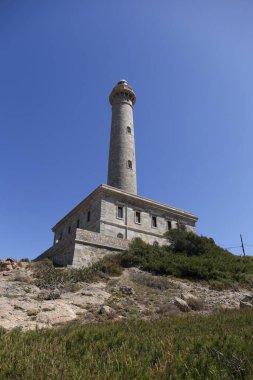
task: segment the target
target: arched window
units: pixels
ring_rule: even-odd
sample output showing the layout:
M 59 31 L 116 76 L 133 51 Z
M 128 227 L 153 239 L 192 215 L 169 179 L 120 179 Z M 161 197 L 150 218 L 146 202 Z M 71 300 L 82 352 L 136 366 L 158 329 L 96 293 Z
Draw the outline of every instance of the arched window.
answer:
M 117 238 L 123 239 L 123 234 L 122 233 L 118 233 L 117 236 Z
M 129 159 L 127 164 L 129 169 L 132 169 L 132 161 L 130 160 Z
M 130 134 L 131 134 L 131 129 L 128 125 L 127 127 L 127 133 Z

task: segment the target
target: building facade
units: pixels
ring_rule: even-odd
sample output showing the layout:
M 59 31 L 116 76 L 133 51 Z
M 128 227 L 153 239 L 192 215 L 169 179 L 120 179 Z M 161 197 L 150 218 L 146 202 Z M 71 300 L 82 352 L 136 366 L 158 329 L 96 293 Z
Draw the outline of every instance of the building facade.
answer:
M 137 182 L 133 114 L 133 108 L 136 98 L 133 90 L 126 81 L 122 79 L 113 89 L 109 98 L 112 108 L 112 116 L 108 171 L 108 185 L 101 185 L 58 222 L 52 229 L 54 236 L 53 246 L 36 259 L 48 257 L 61 266 L 68 264 L 77 266 L 90 264 L 110 252 L 117 252 L 127 249 L 129 242 L 134 238 L 139 237 L 149 244 L 156 242 L 162 245 L 170 243 L 163 235 L 170 229 L 178 228 L 179 224 L 184 225 L 187 231 L 196 232 L 196 223 L 198 218 L 189 212 L 137 195 Z

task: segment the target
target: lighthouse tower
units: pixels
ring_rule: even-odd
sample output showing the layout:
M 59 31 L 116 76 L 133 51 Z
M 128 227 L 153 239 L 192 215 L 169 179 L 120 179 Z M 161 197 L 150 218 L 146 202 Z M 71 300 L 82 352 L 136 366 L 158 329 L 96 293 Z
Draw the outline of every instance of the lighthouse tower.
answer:
M 128 249 L 130 241 L 137 237 L 149 244 L 159 243 L 161 245 L 168 245 L 168 239 L 164 237 L 165 232 L 171 229 L 178 228 L 179 223 L 185 227 L 186 231 L 195 233 L 198 218 L 189 212 L 137 195 L 135 146 L 133 116 L 133 109 L 136 99 L 135 93 L 131 87 L 125 80 L 120 80 L 112 90 L 109 99 L 112 109 L 110 145 L 108 168 L 108 185 L 102 184 L 62 218 L 52 229 L 54 233 L 54 245 L 37 257 L 35 261 L 48 258 L 58 265 L 71 265 L 79 267 L 87 266 L 92 264 L 107 254 L 122 252 Z
M 112 107 L 112 116 L 111 127 L 110 146 L 108 168 L 108 185 L 132 194 L 137 194 L 136 166 L 135 149 L 134 129 L 133 120 L 133 109 L 136 99 L 135 93 L 126 80 L 120 80 L 113 89 L 110 95 L 109 100 Z

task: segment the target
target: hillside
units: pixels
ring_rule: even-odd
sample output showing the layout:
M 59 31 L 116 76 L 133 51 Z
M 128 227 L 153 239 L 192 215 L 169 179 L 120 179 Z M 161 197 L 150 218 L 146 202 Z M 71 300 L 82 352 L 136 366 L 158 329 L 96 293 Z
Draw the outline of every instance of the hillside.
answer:
M 4 260 L 0 262 L 0 380 L 89 379 L 159 379 L 252 380 L 252 361 L 253 315 L 252 276 L 252 258 L 239 258 L 215 245 L 214 240 L 178 231 L 170 234 L 171 247 L 150 246 L 137 239 L 131 245 L 128 251 L 122 254 L 109 256 L 89 268 L 56 268 L 47 260 L 36 263 L 26 261 Z
M 81 323 L 100 322 L 105 320 L 146 319 L 156 319 L 166 316 L 188 313 L 194 315 L 200 314 L 205 315 L 223 309 L 237 309 L 253 305 L 252 290 L 253 267 L 251 258 L 238 258 L 216 246 L 213 240 L 180 231 L 175 231 L 170 234 L 171 247 L 160 247 L 156 245 L 151 246 L 136 238 L 131 245 L 128 251 L 123 254 L 108 257 L 89 268 L 54 268 L 51 262 L 47 261 L 32 263 L 21 261 L 8 260 L 0 262 L 0 326 L 7 329 L 18 327 L 25 329 L 31 329 L 56 326 L 69 321 L 77 320 Z

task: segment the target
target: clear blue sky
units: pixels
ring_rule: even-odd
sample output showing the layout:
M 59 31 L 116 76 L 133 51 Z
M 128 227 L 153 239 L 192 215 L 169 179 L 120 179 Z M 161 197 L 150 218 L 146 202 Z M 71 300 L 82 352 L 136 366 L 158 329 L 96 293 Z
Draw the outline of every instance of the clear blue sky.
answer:
M 111 111 L 108 101 L 109 92 L 118 80 L 126 78 L 136 91 L 135 122 L 138 183 L 138 194 L 190 211 L 199 216 L 198 233 L 213 237 L 217 243 L 225 247 L 239 245 L 239 233 L 243 234 L 246 243 L 252 246 L 253 182 L 252 176 L 253 146 L 253 1 L 213 0 L 209 1 L 151 0 L 106 1 L 70 0 L 0 0 L 0 161 L 1 175 L 0 198 L 0 257 L 33 258 L 51 245 L 53 238 L 51 227 L 101 183 L 106 183 Z M 253 247 L 246 246 L 247 252 L 253 255 Z M 231 249 L 236 254 L 241 249 Z

